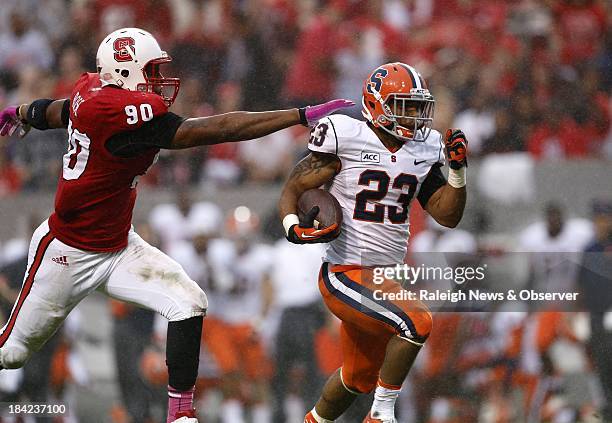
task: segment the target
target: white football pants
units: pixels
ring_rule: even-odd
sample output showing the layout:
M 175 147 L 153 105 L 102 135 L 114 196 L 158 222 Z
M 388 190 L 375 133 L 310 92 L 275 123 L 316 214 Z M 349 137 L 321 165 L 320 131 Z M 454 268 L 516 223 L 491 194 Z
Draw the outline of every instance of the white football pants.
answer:
M 89 252 L 68 246 L 57 239 L 50 233 L 47 220 L 37 228 L 30 243 L 27 269 L 22 287 L 9 319 L 0 332 L 0 365 L 4 368 L 18 368 L 23 366 L 33 352 L 38 351 L 55 332 L 70 312 L 82 299 L 95 290 L 100 291 L 113 298 L 139 305 L 159 313 L 170 321 L 178 321 L 205 314 L 207 306 L 206 295 L 196 283 L 190 279 L 179 264 L 161 251 L 148 244 L 132 230 L 129 234 L 127 247 L 120 251 L 108 253 Z

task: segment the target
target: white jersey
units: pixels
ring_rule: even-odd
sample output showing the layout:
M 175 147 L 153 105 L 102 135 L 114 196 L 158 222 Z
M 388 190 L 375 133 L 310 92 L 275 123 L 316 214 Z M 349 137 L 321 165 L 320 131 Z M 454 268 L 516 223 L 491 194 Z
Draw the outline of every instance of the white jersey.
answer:
M 262 315 L 263 299 L 261 293 L 264 279 L 270 271 L 273 251 L 272 247 L 264 244 L 253 244 L 245 253 L 240 254 L 233 243 L 227 242 L 232 248 L 225 251 L 226 255 L 221 259 L 224 264 L 224 272 L 229 283 L 214 297 L 216 302 L 214 306 L 216 316 L 227 322 L 237 324 L 250 322 Z
M 543 290 L 571 290 L 578 271 L 582 252 L 594 237 L 594 230 L 591 222 L 584 219 L 570 219 L 564 223 L 560 233 L 554 237 L 550 236 L 545 222 L 537 222 L 530 225 L 521 232 L 519 239 L 520 251 L 532 253 L 528 255 L 533 273 L 535 288 Z
M 207 315 L 213 316 L 218 315 L 219 311 L 218 301 L 219 291 L 219 286 L 223 287 L 228 284 L 225 270 L 227 266 L 225 261 L 231 254 L 233 247 L 229 241 L 220 238 L 216 238 L 209 241 L 208 246 L 205 253 L 198 254 L 191 241 L 183 240 L 172 243 L 166 251 L 168 255 L 179 263 L 187 273 L 207 294 L 211 304 L 207 311 Z
M 433 129 L 425 141 L 408 141 L 398 151 L 392 152 L 387 148 L 365 122 L 342 115 L 333 115 L 320 121 L 311 134 L 309 145 L 310 151 L 334 154 L 340 159 L 342 166 L 340 171 L 333 179 L 327 190 L 339 201 L 343 211 L 343 220 L 340 236 L 328 244 L 325 260 L 335 264 L 380 265 L 400 263 L 404 262 L 409 234 L 409 209 L 411 200 L 419 194 L 422 184 L 433 167 L 444 165 L 444 152 L 441 134 Z

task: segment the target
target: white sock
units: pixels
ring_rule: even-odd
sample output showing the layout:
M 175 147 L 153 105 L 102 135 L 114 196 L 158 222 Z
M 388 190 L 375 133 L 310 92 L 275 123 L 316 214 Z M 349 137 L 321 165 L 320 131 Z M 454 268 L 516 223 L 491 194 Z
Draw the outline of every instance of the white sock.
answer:
M 315 408 L 314 407 L 311 411 L 311 413 L 315 420 L 319 423 L 332 423 L 335 421 L 326 419 L 318 415 Z
M 297 396 L 293 394 L 290 394 L 285 398 L 284 407 L 287 422 L 298 422 L 302 421 L 304 415 L 307 411 L 303 401 Z
M 395 417 L 394 410 L 395 403 L 402 389 L 389 389 L 379 385 L 376 387 L 373 404 L 371 410 L 371 417 L 383 420 L 389 420 L 393 421 Z
M 252 418 L 253 422 L 270 423 L 272 420 L 271 410 L 269 406 L 265 403 L 261 403 L 253 406 L 252 411 Z
M 244 414 L 244 410 L 242 405 L 239 400 L 234 399 L 230 399 L 223 402 L 221 406 L 221 421 L 224 423 L 245 423 Z

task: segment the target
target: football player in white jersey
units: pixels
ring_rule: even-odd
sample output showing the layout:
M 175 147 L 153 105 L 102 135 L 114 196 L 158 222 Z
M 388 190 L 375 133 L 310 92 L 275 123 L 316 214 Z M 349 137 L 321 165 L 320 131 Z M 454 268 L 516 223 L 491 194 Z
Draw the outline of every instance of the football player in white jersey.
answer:
M 420 302 L 389 298 L 381 299 L 381 294 L 406 294 L 400 284 L 390 279 L 374 280 L 375 268 L 403 263 L 409 234 L 409 206 L 415 195 L 423 207 L 439 224 L 454 228 L 462 218 L 466 199 L 467 140 L 461 130 L 448 130 L 444 136 L 432 129 L 434 100 L 421 75 L 412 67 L 402 63 L 389 63 L 378 68 L 364 81 L 362 106 L 365 122 L 341 115 L 334 115 L 320 121 L 312 131 L 309 143 L 310 154 L 297 164 L 284 186 L 279 205 L 288 240 L 295 243 L 329 242 L 319 278 L 319 288 L 329 309 L 342 320 L 341 338 L 343 351 L 343 366 L 327 381 L 319 400 L 305 418 L 306 423 L 333 422 L 349 407 L 356 395 L 376 389 L 373 407 L 364 422 L 395 422 L 394 405 L 402 384 L 416 356 L 431 330 L 432 318 L 428 308 Z M 305 190 L 325 186 L 339 202 L 343 211 L 343 220 L 339 237 L 332 240 L 336 227 L 316 228 L 314 222 L 318 209 L 317 205 L 300 219 L 297 215 L 297 200 Z M 448 182 L 441 172 L 447 154 L 449 162 Z

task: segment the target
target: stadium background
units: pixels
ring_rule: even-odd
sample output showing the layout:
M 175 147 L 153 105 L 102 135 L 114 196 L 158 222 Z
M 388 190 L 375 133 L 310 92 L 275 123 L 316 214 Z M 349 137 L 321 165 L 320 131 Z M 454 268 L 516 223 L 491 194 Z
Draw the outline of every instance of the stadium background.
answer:
M 137 26 L 151 31 L 174 59 L 171 74 L 181 77 L 181 90 L 172 111 L 185 116 L 202 116 L 234 110 L 261 110 L 310 104 L 335 97 L 351 98 L 359 103 L 363 79 L 379 64 L 396 59 L 413 65 L 425 76 L 436 99 L 435 128 L 461 127 L 470 139 L 469 200 L 464 219 L 454 236 L 430 227 L 417 205 L 413 206 L 411 233 L 423 251 L 447 249 L 497 258 L 524 248 L 530 223 L 546 220 L 545 209 L 560 208 L 569 228 L 581 228 L 569 236 L 571 250 L 587 247 L 590 221 L 610 197 L 612 145 L 610 87 L 612 75 L 612 6 L 606 1 L 357 0 L 303 1 L 274 0 L 212 1 L 180 0 L 3 0 L 0 10 L 0 108 L 42 97 L 65 98 L 81 72 L 95 70 L 95 53 L 102 36 L 119 27 Z M 290 422 L 298 422 L 304 406 L 309 407 L 325 376 L 338 366 L 337 322 L 322 310 L 315 286 L 316 264 L 310 277 L 296 274 L 307 260 L 303 250 L 288 251 L 273 211 L 282 179 L 306 150 L 307 129 L 294 127 L 260 141 L 162 153 L 158 164 L 140 182 L 135 224 L 140 232 L 168 252 L 176 242 L 191 243 L 195 234 L 209 240 L 233 236 L 225 222 L 237 206 L 247 206 L 259 221 L 255 242 L 269 244 L 269 267 L 261 271 L 272 285 L 270 310 L 265 320 L 252 316 L 253 335 L 262 340 L 271 368 L 263 381 L 240 383 L 231 396 L 221 381 L 225 379 L 207 345 L 205 338 L 201 364 L 201 413 L 213 421 L 225 412 L 225 420 L 242 405 L 251 413 L 259 401 L 273 409 L 285 396 Z M 583 313 L 540 313 L 458 313 L 437 318 L 435 337 L 419 359 L 400 400 L 401 421 L 453 422 L 606 421 L 605 398 L 610 402 L 610 360 L 598 361 L 596 349 L 610 348 L 610 330 L 601 338 L 588 333 L 589 316 Z M 156 329 L 152 316 L 95 296 L 88 298 L 39 360 L 20 372 L 0 372 L 0 401 L 59 399 L 71 405 L 69 420 L 130 422 L 142 420 L 142 415 L 159 416 L 165 403 L 162 329 Z M 21 283 L 19 274 L 33 225 L 37 225 L 52 208 L 54 190 L 66 144 L 64 131 L 31 132 L 26 139 L 0 138 L 0 292 L 5 320 Z M 364 398 L 345 421 L 361 421 L 369 402 Z M 182 218 L 178 208 L 194 202 L 192 218 Z M 295 354 L 296 362 L 287 359 L 287 349 Z M 285 291 L 300 292 L 297 300 Z M 358 106 L 350 113 L 359 118 Z

